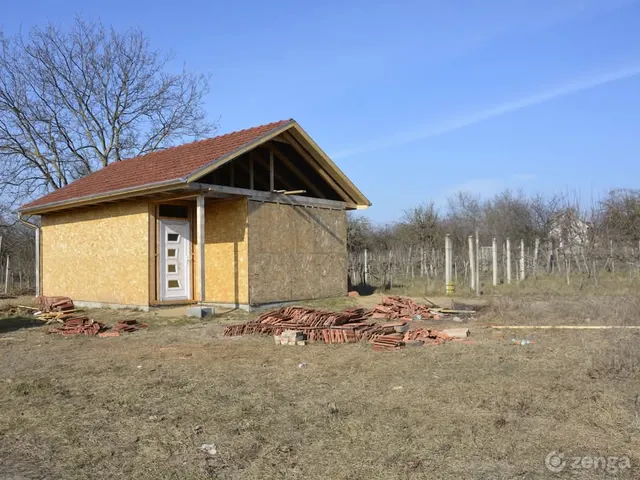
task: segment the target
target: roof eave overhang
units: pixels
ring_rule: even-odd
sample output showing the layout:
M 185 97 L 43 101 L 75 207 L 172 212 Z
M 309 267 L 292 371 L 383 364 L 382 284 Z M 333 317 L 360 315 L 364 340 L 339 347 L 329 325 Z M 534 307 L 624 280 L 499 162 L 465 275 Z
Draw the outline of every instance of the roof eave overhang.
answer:
M 179 178 L 160 182 L 157 182 L 141 186 L 133 187 L 97 194 L 61 201 L 17 209 L 20 215 L 39 215 L 65 209 L 79 207 L 109 201 L 113 201 L 131 197 L 167 191 L 186 186 L 186 178 Z
M 298 123 L 294 121 L 295 127 L 295 132 L 310 146 L 312 151 L 316 154 L 316 159 L 322 166 L 326 168 L 328 172 L 337 178 L 341 187 L 345 190 L 355 204 L 357 209 L 365 209 L 373 205 L 369 200 L 355 185 L 340 169 L 322 149 L 306 132 Z
M 140 195 L 155 193 L 183 187 L 194 182 L 225 164 L 289 130 L 293 130 L 297 140 L 305 144 L 313 157 L 323 169 L 336 180 L 346 195 L 344 199 L 348 209 L 366 209 L 372 204 L 327 155 L 300 126 L 295 120 L 291 120 L 280 126 L 227 154 L 190 173 L 185 177 L 102 193 L 18 209 L 18 213 L 22 215 L 39 215 L 65 209 L 79 207 L 107 201 L 113 201 Z

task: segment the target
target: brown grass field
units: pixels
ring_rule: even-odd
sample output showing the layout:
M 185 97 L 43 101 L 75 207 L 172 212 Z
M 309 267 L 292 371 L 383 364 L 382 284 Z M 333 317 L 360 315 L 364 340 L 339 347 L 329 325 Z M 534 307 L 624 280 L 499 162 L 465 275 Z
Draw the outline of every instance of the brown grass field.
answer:
M 537 324 L 640 325 L 640 294 L 637 285 L 611 288 L 534 286 L 513 287 L 487 293 L 482 301 L 487 305 L 468 324 L 477 345 L 447 344 L 434 347 L 414 347 L 392 352 L 375 352 L 366 344 L 336 345 L 276 346 L 270 337 L 221 337 L 222 326 L 252 318 L 251 314 L 235 312 L 204 321 L 128 311 L 88 311 L 91 317 L 111 324 L 124 317 L 149 321 L 150 329 L 115 338 L 64 337 L 46 334 L 47 327 L 28 317 L 6 317 L 7 305 L 17 300 L 3 301 L 0 330 L 0 478 L 15 479 L 197 479 L 220 478 L 269 479 L 431 479 L 640 478 L 640 330 L 493 330 L 487 324 Z M 381 297 L 375 296 L 310 303 L 335 310 L 356 303 L 371 306 Z M 545 468 L 545 457 L 552 451 L 563 452 L 568 463 L 559 475 Z M 197 448 L 204 443 L 215 443 L 218 452 L 211 457 Z M 535 340 L 528 346 L 511 345 L 511 337 Z M 449 321 L 431 321 L 428 325 L 453 326 Z

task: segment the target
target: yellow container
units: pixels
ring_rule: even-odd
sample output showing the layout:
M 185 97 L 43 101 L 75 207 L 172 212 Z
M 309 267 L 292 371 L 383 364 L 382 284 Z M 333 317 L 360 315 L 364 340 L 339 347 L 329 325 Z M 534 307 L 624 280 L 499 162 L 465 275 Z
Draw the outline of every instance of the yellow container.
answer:
M 446 285 L 446 295 L 451 295 L 455 294 L 455 284 L 453 283 L 451 283 Z

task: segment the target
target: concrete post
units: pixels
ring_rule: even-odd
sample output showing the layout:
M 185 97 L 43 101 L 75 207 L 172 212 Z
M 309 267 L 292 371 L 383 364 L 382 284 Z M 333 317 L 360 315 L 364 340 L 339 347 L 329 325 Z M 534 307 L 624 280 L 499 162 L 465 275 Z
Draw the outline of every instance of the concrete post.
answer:
M 475 269 L 475 259 L 474 250 L 473 237 L 471 234 L 468 238 L 469 257 L 470 273 L 470 289 L 473 290 L 475 289 L 475 280 L 476 276 Z
M 451 238 L 449 234 L 445 234 L 445 289 L 446 293 L 449 293 L 449 289 L 451 284 L 452 264 L 452 253 Z
M 9 269 L 10 259 L 9 254 L 8 256 L 7 254 L 6 261 L 6 269 L 5 276 L 4 293 L 7 294 L 8 292 Z
M 510 284 L 511 282 L 511 243 L 509 238 L 507 238 L 506 241 L 506 267 L 507 283 Z
M 475 265 L 476 274 L 475 287 L 477 297 L 480 296 L 480 254 L 479 233 L 476 229 L 475 244 L 476 249 L 475 254 L 476 267 Z
M 525 246 L 524 239 L 521 239 L 520 246 L 520 281 L 524 281 L 525 279 Z
M 497 243 L 497 239 L 494 237 L 492 241 L 492 266 L 493 282 L 493 286 L 496 287 L 498 283 L 498 260 Z
M 540 242 L 540 238 L 536 237 L 535 240 L 534 252 L 533 269 L 534 276 L 537 276 L 538 262 L 539 252 Z

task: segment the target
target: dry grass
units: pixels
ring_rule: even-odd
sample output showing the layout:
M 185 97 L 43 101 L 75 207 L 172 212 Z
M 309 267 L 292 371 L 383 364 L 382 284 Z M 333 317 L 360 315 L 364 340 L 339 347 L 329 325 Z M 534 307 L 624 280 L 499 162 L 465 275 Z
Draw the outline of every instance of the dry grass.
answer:
M 633 469 L 617 473 L 620 478 L 640 478 L 640 409 L 638 335 L 619 331 L 497 331 L 480 327 L 487 323 L 579 323 L 589 317 L 593 323 L 635 323 L 636 295 L 569 297 L 514 292 L 496 299 L 470 327 L 478 345 L 450 345 L 377 354 L 365 345 L 275 347 L 271 338 L 220 338 L 223 325 L 250 317 L 240 313 L 206 322 L 189 319 L 170 319 L 132 312 L 93 311 L 92 315 L 110 323 L 126 314 L 154 323 L 149 330 L 117 338 L 65 338 L 45 335 L 42 327 L 5 330 L 0 341 L 0 478 L 22 475 L 28 478 L 198 479 L 213 478 L 342 478 L 351 479 L 428 478 L 551 478 L 543 463 L 548 452 L 556 450 L 572 455 L 628 455 Z M 524 347 L 510 345 L 511 336 L 526 336 L 537 343 Z M 196 447 L 213 441 L 219 451 L 210 458 Z M 352 298 L 314 304 L 339 308 L 355 303 Z M 577 471 L 577 478 L 603 478 L 603 470 Z

